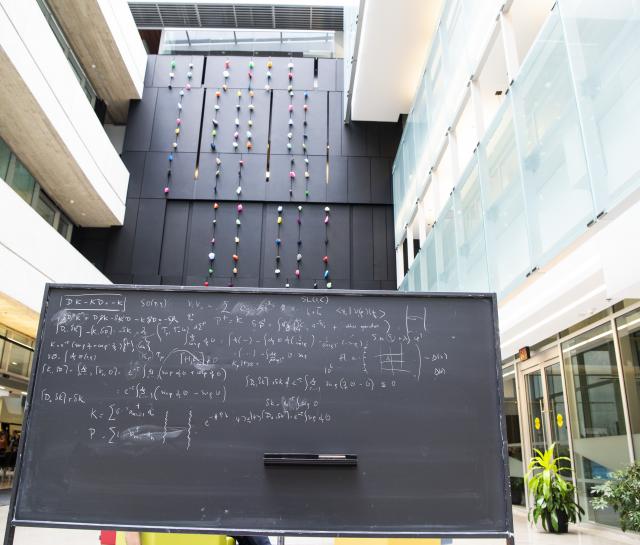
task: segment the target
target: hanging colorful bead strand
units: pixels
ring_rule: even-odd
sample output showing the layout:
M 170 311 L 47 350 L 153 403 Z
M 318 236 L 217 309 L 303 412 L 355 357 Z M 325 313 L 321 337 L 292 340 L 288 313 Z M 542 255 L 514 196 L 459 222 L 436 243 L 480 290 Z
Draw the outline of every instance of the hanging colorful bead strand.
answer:
M 239 251 L 240 238 L 241 218 L 243 210 L 243 206 L 240 201 L 242 190 L 241 183 L 242 185 L 242 171 L 244 164 L 242 157 L 238 164 L 238 179 L 236 191 L 237 198 L 236 209 L 236 221 L 235 219 L 236 233 L 234 239 L 235 251 L 232 257 L 232 278 L 236 277 L 238 273 Z M 233 284 L 233 279 L 231 284 Z
M 224 63 L 223 78 L 223 83 L 222 88 L 225 93 L 228 89 L 228 82 L 230 74 L 230 70 L 231 64 L 229 59 L 226 59 Z
M 217 216 L 217 211 L 220 205 L 216 202 L 213 203 L 214 214 L 212 222 L 212 234 L 210 242 L 210 250 L 208 254 L 208 274 L 204 282 L 204 286 L 209 286 L 210 280 L 214 273 L 215 251 Z
M 295 161 L 294 157 L 291 157 L 290 162 L 289 180 L 290 182 L 289 194 L 291 199 L 293 195 L 293 190 L 294 184 L 296 177 L 296 173 L 294 169 L 295 165 Z
M 275 262 L 275 268 L 274 272 L 276 277 L 280 277 L 279 276 L 281 272 L 280 267 L 280 263 L 281 255 L 280 257 L 281 239 L 281 228 L 283 220 L 283 206 L 279 205 L 277 209 L 277 230 L 275 242 L 276 249 Z
M 248 108 L 249 114 L 249 118 L 247 122 L 248 127 L 246 133 L 246 147 L 248 151 L 251 151 L 253 144 L 253 136 L 252 132 L 253 128 L 253 114 L 255 110 L 255 106 L 253 102 L 255 94 L 251 87 L 251 80 L 249 83 L 249 89 L 248 93 L 249 97 L 249 103 Z M 253 62 L 250 63 L 251 69 L 253 66 Z
M 168 197 L 170 190 L 170 184 L 172 180 L 172 166 L 174 158 L 174 154 L 177 150 L 182 126 L 182 121 L 181 116 L 185 91 L 185 89 L 190 92 L 191 88 L 190 82 L 192 75 L 193 63 L 189 63 L 189 70 L 187 73 L 188 82 L 183 89 L 179 90 L 179 96 L 177 108 L 176 126 L 174 130 L 174 140 L 171 146 L 171 149 L 168 155 L 168 159 L 169 163 L 167 173 L 167 180 L 163 192 L 166 198 Z M 170 90 L 173 88 L 173 81 L 175 74 L 176 61 L 172 59 L 171 64 L 170 81 L 168 86 Z
M 271 59 L 269 58 L 266 64 L 267 69 L 266 74 L 266 82 L 264 87 L 265 91 L 270 91 L 271 89 L 271 76 L 272 78 L 271 70 L 273 63 Z
M 292 142 L 294 126 L 294 122 L 293 115 L 294 111 L 293 98 L 293 92 L 291 91 L 289 96 L 288 113 L 289 117 L 288 122 L 287 145 L 287 149 L 290 154 L 292 150 Z
M 235 128 L 233 136 L 233 140 L 232 144 L 234 151 L 237 151 L 239 146 L 239 137 L 240 123 L 239 119 L 241 107 L 242 91 L 238 89 L 237 93 L 236 116 L 234 122 Z
M 296 267 L 294 273 L 296 278 L 299 279 L 301 275 L 302 259 L 302 242 L 301 235 L 302 213 L 302 205 L 298 205 L 297 224 L 297 246 L 296 263 Z
M 305 180 L 305 198 L 309 198 L 309 182 L 310 178 L 309 167 L 309 159 L 307 146 L 306 142 L 308 137 L 307 132 L 307 120 L 308 102 L 307 104 L 308 96 L 308 92 L 304 91 L 304 99 L 303 112 L 304 116 L 303 123 L 303 148 L 305 168 L 304 174 Z
M 323 258 L 322 258 L 324 270 L 323 274 L 323 278 L 326 282 L 326 287 L 330 289 L 332 287 L 332 283 L 330 279 L 329 266 L 329 260 L 328 251 L 329 241 L 328 237 L 329 231 L 330 211 L 330 207 L 326 206 L 324 210 L 325 242 L 324 240 L 325 248 L 325 252 Z
M 215 93 L 215 97 L 214 112 L 212 120 L 211 140 L 210 145 L 211 151 L 216 151 L 216 140 L 219 122 L 218 119 L 218 114 L 220 110 L 220 105 L 221 91 L 216 89 Z

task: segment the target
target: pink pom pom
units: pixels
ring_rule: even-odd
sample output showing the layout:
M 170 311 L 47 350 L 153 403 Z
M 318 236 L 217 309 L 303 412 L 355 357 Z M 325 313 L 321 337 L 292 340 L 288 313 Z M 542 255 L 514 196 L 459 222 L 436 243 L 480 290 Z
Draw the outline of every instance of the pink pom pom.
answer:
M 178 118 L 176 120 L 176 125 L 179 125 L 177 126 L 181 125 L 181 120 L 182 119 Z
M 294 171 L 290 171 L 289 176 L 291 179 L 295 179 L 296 175 Z
M 295 276 L 299 278 L 300 276 L 300 271 L 301 270 L 297 269 L 295 271 Z
M 169 193 L 169 187 L 165 187 L 164 189 L 164 193 L 167 194 Z
M 292 104 L 291 103 L 288 107 L 288 111 L 290 112 L 294 111 L 292 110 L 294 109 Z
M 324 223 L 327 224 L 329 223 L 329 216 L 325 216 Z
M 242 204 L 238 204 L 237 206 L 237 210 L 238 212 L 242 212 L 243 208 L 243 205 Z

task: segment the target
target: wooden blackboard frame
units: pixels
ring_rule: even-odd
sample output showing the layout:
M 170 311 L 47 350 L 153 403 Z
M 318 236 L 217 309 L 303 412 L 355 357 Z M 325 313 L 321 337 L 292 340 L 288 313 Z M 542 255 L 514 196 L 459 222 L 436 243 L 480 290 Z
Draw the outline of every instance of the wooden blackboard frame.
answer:
M 495 293 L 410 292 L 333 289 L 329 290 L 322 289 L 219 287 L 133 285 L 90 285 L 84 284 L 46 283 L 44 291 L 23 420 L 22 438 L 20 442 L 7 518 L 4 545 L 12 545 L 16 526 L 64 528 L 68 529 L 116 530 L 175 533 L 199 533 L 237 535 L 267 535 L 323 537 L 409 537 L 486 538 L 504 538 L 508 544 L 514 544 L 513 523 L 508 465 L 508 448 L 505 421 L 503 415 L 504 394 L 503 390 L 498 321 L 497 298 Z M 29 439 L 29 419 L 35 380 L 31 380 L 37 373 L 40 362 L 40 351 L 48 301 L 52 289 L 73 289 L 105 291 L 134 291 L 208 293 L 312 295 L 348 296 L 403 297 L 427 298 L 484 299 L 491 301 L 493 322 L 496 381 L 498 400 L 498 418 L 500 422 L 501 451 L 505 517 L 505 528 L 493 531 L 463 532 L 437 532 L 426 530 L 422 532 L 378 532 L 346 531 L 334 532 L 328 531 L 280 530 L 216 528 L 141 526 L 88 523 L 60 522 L 16 519 L 15 512 L 17 497 L 20 490 L 21 469 Z

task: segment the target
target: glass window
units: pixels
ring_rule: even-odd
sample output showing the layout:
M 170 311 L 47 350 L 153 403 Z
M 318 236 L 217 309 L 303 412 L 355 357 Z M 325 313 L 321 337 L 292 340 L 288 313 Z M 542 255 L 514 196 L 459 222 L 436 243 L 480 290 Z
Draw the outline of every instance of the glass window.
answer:
M 71 236 L 72 224 L 64 215 L 60 214 L 59 220 L 57 228 L 58 231 L 65 239 L 70 240 Z
M 452 202 L 450 199 L 442 212 L 438 220 L 437 227 L 434 231 L 435 235 L 437 259 L 437 277 L 438 289 L 441 291 L 454 291 L 460 288 L 457 273 L 457 249 L 455 227 L 455 218 L 452 206 Z
M 590 183 L 573 86 L 558 11 L 556 9 L 530 52 L 513 87 L 513 99 L 516 112 L 516 127 L 518 131 L 530 233 L 530 241 L 534 264 L 540 266 L 557 253 L 559 249 L 585 230 L 587 223 L 595 217 Z
M 0 179 L 6 180 L 8 170 L 9 166 L 9 162 L 11 157 L 11 151 L 4 141 L 0 138 Z
M 630 424 L 636 458 L 640 458 L 640 309 L 619 318 L 616 322 L 620 345 L 620 349 Z
M 640 6 L 636 0 L 618 0 L 612 3 L 581 0 L 564 0 L 559 4 L 565 25 L 569 52 L 571 57 L 579 103 L 584 123 L 584 132 L 599 210 L 608 210 L 640 185 L 640 156 L 637 152 L 637 143 L 640 139 L 640 42 Z
M 10 180 L 6 180 L 15 191 L 31 206 L 35 186 L 36 184 L 35 180 L 20 161 L 15 161 L 15 168 Z
M 486 235 L 491 288 L 501 295 L 522 278 L 531 267 L 530 262 L 523 191 L 518 157 L 515 141 L 515 133 L 510 100 L 506 99 L 496 118 L 494 125 L 488 132 L 485 145 L 481 147 L 481 157 L 484 170 L 481 177 L 486 218 Z
M 624 415 L 611 324 L 606 323 L 574 338 L 562 344 L 562 348 L 567 386 L 567 396 L 572 434 L 578 497 L 590 520 L 607 524 L 618 525 L 618 517 L 612 510 L 594 511 L 589 502 L 592 487 L 607 479 L 612 471 L 622 468 L 630 462 Z
M 483 211 L 482 206 L 477 162 L 474 158 L 453 196 L 456 216 L 456 235 L 458 246 L 458 269 L 460 288 L 465 291 L 485 291 L 489 290 L 488 279 Z
M 2 360 L 2 369 L 8 372 L 24 376 L 28 376 L 27 375 L 33 352 L 29 349 L 17 344 L 7 341 L 4 348 Z
M 40 190 L 37 196 L 34 204 L 34 208 L 49 224 L 53 225 L 55 221 L 56 212 L 57 210 L 55 204 Z

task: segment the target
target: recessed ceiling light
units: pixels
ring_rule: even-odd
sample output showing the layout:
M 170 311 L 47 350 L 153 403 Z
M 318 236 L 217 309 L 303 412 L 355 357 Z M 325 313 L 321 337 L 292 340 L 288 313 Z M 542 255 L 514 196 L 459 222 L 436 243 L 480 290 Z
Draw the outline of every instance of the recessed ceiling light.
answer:
M 76 202 L 72 199 L 70 199 L 69 203 L 72 204 L 73 204 Z
M 86 216 L 86 213 L 82 212 L 81 214 L 82 216 Z

